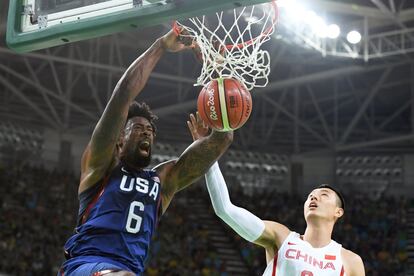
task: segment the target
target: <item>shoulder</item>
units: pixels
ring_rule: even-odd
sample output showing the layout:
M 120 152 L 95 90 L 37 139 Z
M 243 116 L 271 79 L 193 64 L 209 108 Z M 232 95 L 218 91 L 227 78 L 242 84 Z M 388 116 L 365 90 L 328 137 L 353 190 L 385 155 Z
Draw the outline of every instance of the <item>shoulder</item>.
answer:
M 171 169 L 172 168 L 174 167 L 177 162 L 178 159 L 173 159 L 161 163 L 152 168 L 151 170 L 157 173 L 161 179 L 162 180 L 166 177 Z M 164 182 L 163 180 L 162 182 Z
M 277 253 L 281 248 L 283 244 L 290 235 L 295 232 L 290 231 L 289 228 L 282 224 L 272 221 L 263 221 L 265 225 L 265 229 L 261 236 L 255 242 L 255 244 L 259 245 L 265 248 L 267 262 L 269 262 Z
M 347 276 L 354 276 L 352 275 L 358 276 L 365 275 L 363 262 L 361 257 L 357 254 L 351 251 L 344 248 L 342 248 L 341 252 L 342 260 L 344 265 L 345 271 Z
M 173 186 L 169 184 L 170 180 L 170 174 L 177 162 L 177 159 L 173 159 L 159 164 L 153 168 L 151 169 L 158 175 L 162 188 L 163 186 L 163 193 L 166 195 L 172 193 L 172 194 L 175 192 L 174 187 L 170 187 Z
M 361 257 L 357 254 L 347 249 L 343 248 L 342 247 L 341 252 L 343 259 L 345 259 L 351 261 L 358 261 L 362 263 L 362 261 Z
M 280 248 L 283 243 L 289 235 L 291 233 L 292 233 L 289 229 L 289 228 L 284 225 L 277 222 L 264 220 L 265 228 L 261 236 L 258 240 L 255 241 L 255 243 L 260 245 L 271 251 L 275 251 Z
M 115 170 L 119 167 L 119 163 L 115 162 L 115 160 L 113 160 L 112 164 L 107 168 L 93 168 L 83 169 L 81 173 L 80 180 L 79 188 L 78 189 L 78 195 L 100 183 L 107 177 L 113 174 Z
M 286 239 L 288 235 L 296 232 L 292 232 L 288 227 L 283 224 L 274 221 L 270 221 L 264 220 L 265 225 L 267 230 L 268 230 L 275 235 L 279 237 L 279 240 L 282 244 L 285 239 Z
M 176 163 L 178 159 L 174 159 L 170 160 L 160 163 L 152 168 L 151 170 L 156 171 L 158 172 L 162 170 L 166 167 L 172 166 Z

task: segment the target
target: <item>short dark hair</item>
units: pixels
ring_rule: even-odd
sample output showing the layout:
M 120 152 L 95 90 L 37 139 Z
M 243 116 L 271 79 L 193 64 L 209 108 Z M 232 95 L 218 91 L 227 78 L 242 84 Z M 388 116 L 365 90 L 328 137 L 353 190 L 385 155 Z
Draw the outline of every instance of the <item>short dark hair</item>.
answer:
M 343 195 L 338 191 L 340 190 L 336 189 L 333 187 L 327 184 L 323 184 L 317 187 L 317 189 L 319 189 L 326 188 L 331 190 L 335 192 L 339 198 L 341 202 L 341 206 L 340 206 L 344 211 L 345 209 L 345 201 Z
M 139 103 L 135 101 L 129 106 L 128 114 L 126 123 L 130 119 L 134 117 L 143 117 L 147 119 L 150 123 L 154 131 L 155 134 L 156 130 L 156 127 L 155 122 L 158 118 L 151 110 L 149 106 L 144 102 L 140 103 Z

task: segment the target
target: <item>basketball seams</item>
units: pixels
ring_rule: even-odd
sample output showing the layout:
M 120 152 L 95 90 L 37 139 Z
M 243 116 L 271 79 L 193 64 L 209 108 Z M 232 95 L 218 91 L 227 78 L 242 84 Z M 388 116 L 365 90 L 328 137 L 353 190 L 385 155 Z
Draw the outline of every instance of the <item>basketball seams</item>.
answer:
M 228 115 L 229 120 L 229 124 L 230 128 L 235 129 L 236 129 L 239 124 L 241 120 L 241 118 L 239 115 L 238 122 L 236 123 L 233 122 L 234 116 L 230 116 Z M 239 88 L 236 81 L 232 79 L 226 79 L 225 81 L 232 85 L 233 87 L 237 87 L 238 92 L 240 97 L 242 96 L 239 90 Z M 230 108 L 227 102 L 226 103 L 227 110 L 230 110 L 231 108 L 231 106 Z M 232 95 L 226 95 L 226 99 L 231 96 Z M 240 112 L 236 112 L 236 114 L 238 113 Z M 243 109 L 243 104 L 242 107 Z M 234 111 L 232 114 L 233 115 Z M 237 109 L 236 107 L 235 109 Z
M 243 122 L 245 115 L 244 117 L 246 107 L 245 104 L 246 100 L 243 96 L 247 93 L 245 92 L 250 93 L 243 85 L 235 80 L 232 80 L 237 88 L 237 90 L 240 96 L 241 100 L 241 109 L 240 116 L 239 116 L 237 124 L 235 124 L 237 128 L 237 129 L 244 125 L 247 120 L 246 120 Z
M 243 112 L 241 116 L 241 121 L 245 120 L 244 121 L 239 127 L 242 127 L 247 121 L 250 116 L 251 113 L 253 108 L 253 104 L 251 94 L 249 90 L 246 87 L 242 86 L 241 87 L 246 93 L 241 93 L 243 94 L 242 96 Z M 250 104 L 250 111 L 247 117 L 248 118 L 244 118 L 245 116 L 244 115 L 246 110 L 245 110 Z M 244 101 L 245 103 L 247 99 L 248 98 L 244 99 L 244 96 L 247 92 L 248 93 L 247 96 L 249 99 L 245 106 Z
M 240 127 L 239 123 L 240 124 L 242 122 L 244 114 L 245 109 L 244 102 L 244 98 L 243 94 L 241 90 L 241 87 L 239 83 L 235 82 L 235 83 L 237 86 L 238 90 L 241 100 L 241 107 L 242 111 L 239 117 L 239 120 L 237 124 L 235 125 Z
M 230 108 L 229 106 L 230 102 L 228 99 L 231 95 L 230 95 L 227 93 L 226 92 L 224 97 L 225 99 L 225 105 L 227 112 L 228 124 L 231 129 L 233 129 L 232 118 L 233 120 L 232 114 L 229 112 Z M 224 92 L 226 88 L 229 85 L 231 80 L 229 79 L 224 79 L 223 82 Z
M 243 121 L 244 119 L 244 123 L 242 123 L 240 127 L 242 127 L 246 122 L 248 118 L 249 116 L 250 118 L 250 112 L 249 115 L 245 121 L 244 118 L 244 112 L 246 111 L 245 108 L 247 108 L 244 104 L 246 100 L 244 97 L 244 93 L 241 93 L 243 92 L 239 90 L 241 98 L 242 98 L 242 101 L 243 111 L 240 117 L 240 121 L 239 123 Z M 247 93 L 251 93 L 244 87 L 239 87 L 239 89 L 241 88 L 247 92 Z M 253 104 L 251 100 L 250 102 L 252 104 Z M 247 102 L 246 105 L 248 104 Z

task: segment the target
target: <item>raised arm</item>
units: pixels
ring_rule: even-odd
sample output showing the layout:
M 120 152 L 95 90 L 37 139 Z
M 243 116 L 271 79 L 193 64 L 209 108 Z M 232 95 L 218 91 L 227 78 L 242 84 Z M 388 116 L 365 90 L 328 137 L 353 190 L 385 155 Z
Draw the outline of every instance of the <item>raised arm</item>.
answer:
M 201 138 L 193 142 L 181 155 L 177 160 L 163 164 L 156 168 L 162 184 L 162 202 L 163 212 L 165 212 L 171 201 L 175 193 L 191 184 L 204 175 L 209 167 L 222 155 L 232 142 L 233 138 L 233 132 L 220 132 L 212 131 L 210 135 Z M 197 119 L 192 113 L 190 116 L 191 120 L 201 122 L 199 115 L 197 114 Z
M 236 206 L 231 202 L 226 183 L 217 162 L 215 162 L 205 175 L 207 187 L 214 210 L 216 214 L 243 238 L 266 248 L 266 250 L 270 255 L 274 253 L 290 232 L 288 228 L 281 224 L 269 221 L 263 221 L 252 213 L 242 208 Z M 202 139 L 202 138 L 207 132 L 207 127 L 199 120 L 192 118 L 191 122 L 188 122 L 188 126 L 194 140 Z
M 79 193 L 94 185 L 104 176 L 108 169 L 113 163 L 115 159 L 115 151 L 119 136 L 126 122 L 129 106 L 132 102 L 140 93 L 144 87 L 153 69 L 165 51 L 178 51 L 187 47 L 178 42 L 177 36 L 172 31 L 160 38 L 144 53 L 133 62 L 125 72 L 118 82 L 106 107 L 93 132 L 91 139 L 86 148 L 83 154 L 81 164 L 81 180 L 79 188 Z
M 286 226 L 272 221 L 263 221 L 252 213 L 244 209 L 234 205 L 231 201 L 225 180 L 220 170 L 218 163 L 216 162 L 208 171 L 206 175 L 206 184 L 215 213 L 227 224 L 243 238 L 249 241 L 264 247 L 270 253 L 274 253 L 291 231 Z

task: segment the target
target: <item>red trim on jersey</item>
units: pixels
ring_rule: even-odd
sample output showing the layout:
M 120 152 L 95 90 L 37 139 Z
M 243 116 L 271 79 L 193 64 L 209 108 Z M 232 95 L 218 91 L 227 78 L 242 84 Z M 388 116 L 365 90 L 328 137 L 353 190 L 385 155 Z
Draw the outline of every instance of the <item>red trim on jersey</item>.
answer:
M 60 270 L 60 272 L 61 276 L 64 276 L 64 271 L 62 267 Z
M 109 273 L 116 272 L 118 271 L 112 270 L 102 270 L 104 271 L 99 271 L 92 274 L 91 276 L 101 276 Z
M 274 261 L 273 265 L 272 276 L 276 276 L 276 272 L 277 264 L 278 257 L 277 253 L 278 255 L 277 251 L 275 254 Z
M 162 188 L 161 181 L 157 173 L 155 171 L 155 175 L 150 178 L 154 181 L 154 184 L 157 183 L 159 184 L 159 190 L 158 199 L 155 216 L 155 229 L 157 229 L 159 224 L 159 219 L 162 215 Z
M 162 197 L 161 188 L 161 184 L 158 185 L 160 186 L 159 199 L 157 204 L 156 215 L 156 225 L 158 228 L 159 217 L 161 217 L 162 213 Z
M 325 255 L 325 260 L 336 260 L 336 256 L 334 255 Z
M 93 200 L 89 203 L 85 211 L 85 212 L 82 217 L 82 223 L 83 225 L 86 221 L 89 215 L 92 208 L 96 203 L 102 195 L 109 180 L 109 176 L 106 176 L 104 179 L 102 186 L 102 187 L 99 193 L 97 193 Z
M 342 266 L 340 276 L 344 276 L 345 275 L 344 266 Z

